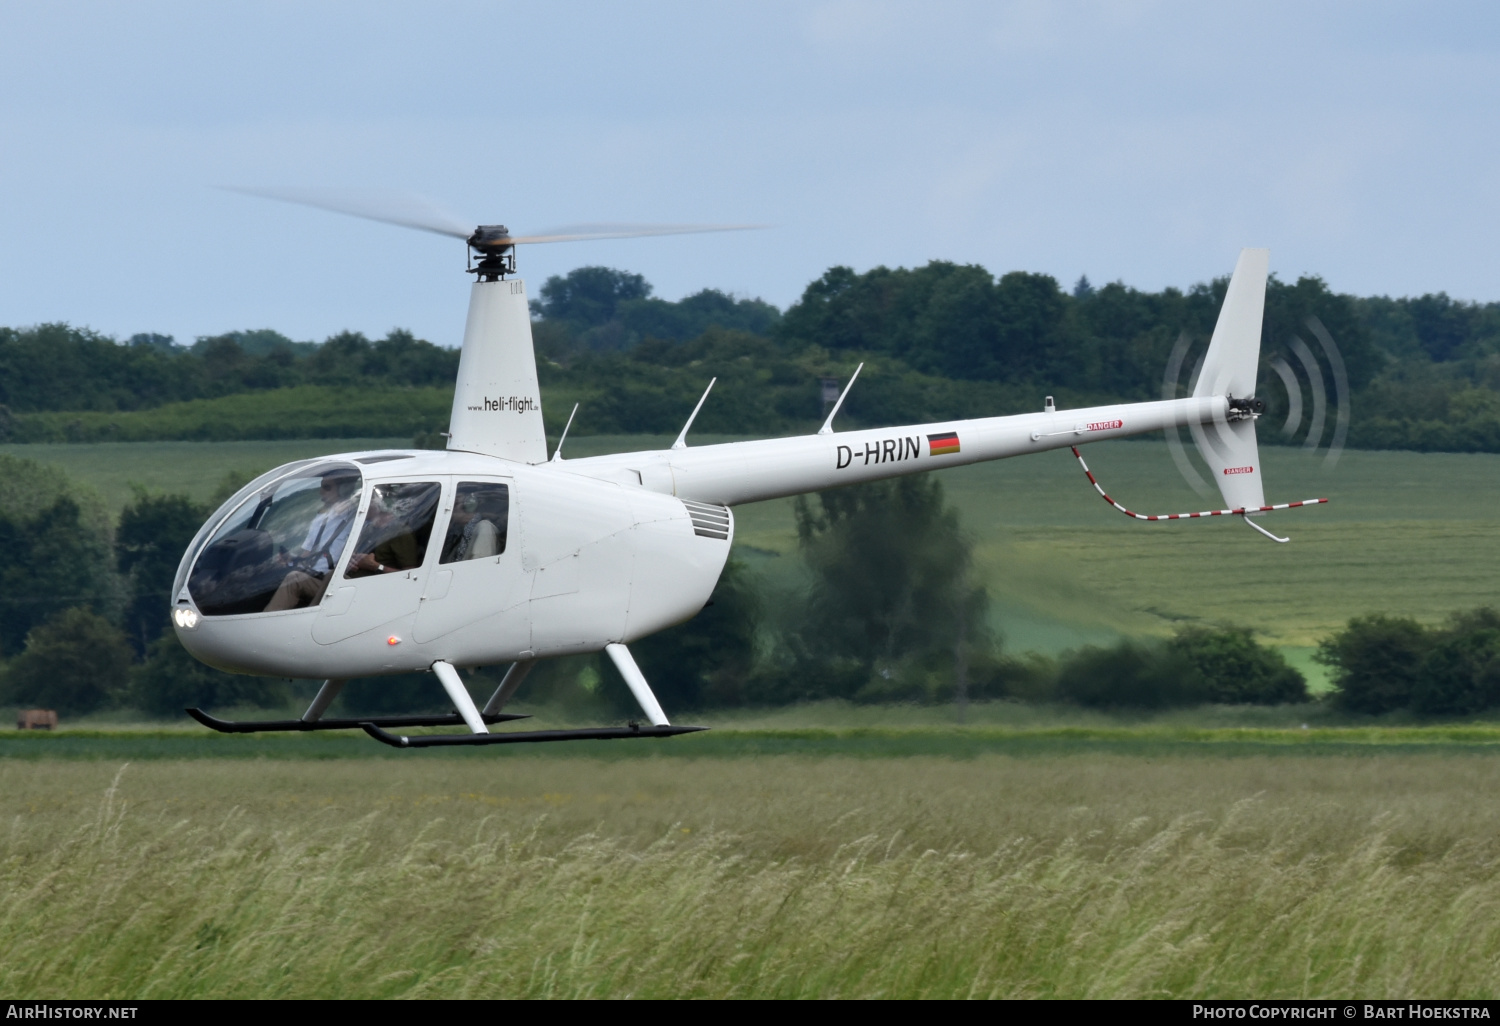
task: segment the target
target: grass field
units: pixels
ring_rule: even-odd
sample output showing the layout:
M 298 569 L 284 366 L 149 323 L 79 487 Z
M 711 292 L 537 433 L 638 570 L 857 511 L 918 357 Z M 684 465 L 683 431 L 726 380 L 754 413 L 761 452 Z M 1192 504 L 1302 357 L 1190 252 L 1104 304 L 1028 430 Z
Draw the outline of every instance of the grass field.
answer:
M 1329 496 L 1331 505 L 1279 514 L 1272 525 L 1293 538 L 1289 545 L 1273 545 L 1234 520 L 1157 524 L 1131 522 L 1100 502 L 1067 451 L 950 470 L 940 477 L 972 537 L 993 602 L 992 622 L 1013 649 L 1049 652 L 1129 634 L 1165 634 L 1182 621 L 1221 621 L 1254 626 L 1317 682 L 1323 670 L 1309 659 L 1317 640 L 1355 615 L 1381 611 L 1436 622 L 1452 610 L 1499 602 L 1500 531 L 1494 526 L 1500 503 L 1500 455 L 1348 451 L 1332 471 L 1299 450 L 1267 447 L 1263 452 L 1270 500 Z M 2 446 L 0 450 L 56 464 L 98 488 L 114 510 L 128 501 L 131 483 L 207 498 L 227 469 L 256 470 L 323 452 L 410 444 L 399 439 L 202 443 L 180 442 Z M 1131 507 L 1152 513 L 1211 507 L 1182 483 L 1163 442 L 1138 441 L 1091 445 L 1085 452 L 1104 485 Z M 791 587 L 798 581 L 795 530 L 790 499 L 738 508 L 738 552 L 773 585 Z M 667 437 L 582 437 L 567 443 L 572 456 L 668 445 Z
M 1225 752 L 1190 744 L 1139 744 L 1122 735 L 1113 747 L 891 757 L 889 748 L 856 757 L 816 745 L 780 755 L 704 757 L 677 741 L 605 761 L 584 750 L 485 757 L 169 759 L 0 759 L 0 992 L 29 998 L 304 997 L 1490 997 L 1500 988 L 1500 805 L 1473 799 L 1500 786 L 1494 740 L 1378 744 L 1366 753 L 1272 746 Z
M 88 729 L 0 737 L 0 994 L 46 997 L 1389 997 L 1490 997 L 1500 990 L 1500 811 L 1500 722 L 1410 728 L 1389 721 L 1354 727 L 1320 706 L 1194 710 L 1126 718 L 1005 703 L 974 704 L 961 728 L 952 709 L 820 705 L 705 715 L 714 731 L 663 741 L 396 752 L 356 734 L 233 737 L 94 719 Z M 1268 448 L 1264 457 L 1273 500 L 1329 495 L 1332 506 L 1280 515 L 1291 545 L 1274 546 L 1237 523 L 1134 524 L 1102 505 L 1066 452 L 956 470 L 941 478 L 975 540 L 999 626 L 1013 648 L 1051 650 L 1198 619 L 1253 624 L 1302 661 L 1317 638 L 1352 615 L 1379 610 L 1437 621 L 1450 610 L 1494 602 L 1500 457 L 1347 452 L 1332 474 L 1298 452 Z M 250 471 L 336 449 L 408 444 L 398 440 L 5 446 L 91 482 L 117 511 L 135 484 L 207 498 L 227 469 Z M 1150 513 L 1200 508 L 1159 442 L 1091 446 L 1090 464 L 1121 501 Z M 738 509 L 740 553 L 773 589 L 797 583 L 792 504 L 774 501 Z M 669 439 L 577 438 L 571 455 L 668 444 Z

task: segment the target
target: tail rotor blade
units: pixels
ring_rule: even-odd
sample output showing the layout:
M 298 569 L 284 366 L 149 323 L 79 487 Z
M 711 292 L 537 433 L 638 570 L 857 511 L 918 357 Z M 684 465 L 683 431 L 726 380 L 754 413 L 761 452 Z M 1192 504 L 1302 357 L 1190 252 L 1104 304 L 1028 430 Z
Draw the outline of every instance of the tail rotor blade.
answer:
M 1270 361 L 1270 365 L 1282 381 L 1288 397 L 1288 412 L 1286 420 L 1281 430 L 1283 435 L 1288 438 L 1292 437 L 1301 426 L 1303 401 L 1301 389 L 1294 372 L 1285 359 L 1278 355 Z
M 1307 318 L 1306 325 L 1318 340 L 1323 349 L 1333 373 L 1338 407 L 1336 416 L 1335 431 L 1325 461 L 1325 468 L 1332 469 L 1336 464 L 1345 444 L 1351 416 L 1347 371 L 1340 352 L 1332 337 L 1320 320 L 1314 315 Z
M 1316 450 L 1321 442 L 1326 417 L 1326 392 L 1322 372 L 1314 355 L 1300 337 L 1293 335 L 1290 340 L 1290 347 L 1301 362 L 1308 378 L 1313 398 L 1313 410 L 1307 436 L 1303 445 L 1304 450 Z
M 1199 495 L 1206 497 L 1214 493 L 1212 485 L 1205 481 L 1190 461 L 1182 441 L 1178 427 L 1171 427 L 1164 433 L 1171 457 L 1184 481 Z M 1183 394 L 1180 383 L 1182 365 L 1191 345 L 1191 336 L 1186 332 L 1181 332 L 1170 355 L 1163 379 L 1162 396 L 1163 400 L 1175 400 Z M 1193 384 L 1202 361 L 1201 356 L 1189 378 L 1186 394 L 1191 394 Z

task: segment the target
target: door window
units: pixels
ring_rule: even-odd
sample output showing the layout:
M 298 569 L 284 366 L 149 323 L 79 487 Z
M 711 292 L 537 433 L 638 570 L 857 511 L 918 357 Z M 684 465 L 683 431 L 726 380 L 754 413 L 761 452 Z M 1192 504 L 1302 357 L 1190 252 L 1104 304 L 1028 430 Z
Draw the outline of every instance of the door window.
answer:
M 431 534 L 442 487 L 435 482 L 381 484 L 374 487 L 367 517 L 346 572 L 347 578 L 359 578 L 415 569 L 423 563 Z
M 505 551 L 508 529 L 509 489 L 506 484 L 490 482 L 460 482 L 457 486 L 453 513 L 442 550 L 441 562 L 445 564 L 496 556 Z

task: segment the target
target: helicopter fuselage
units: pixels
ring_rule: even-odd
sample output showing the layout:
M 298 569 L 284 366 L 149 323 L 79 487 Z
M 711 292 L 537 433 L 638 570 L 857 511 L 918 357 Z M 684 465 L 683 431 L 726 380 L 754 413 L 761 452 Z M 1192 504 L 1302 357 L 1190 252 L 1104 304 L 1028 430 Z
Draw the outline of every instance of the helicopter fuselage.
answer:
M 425 671 L 439 660 L 467 667 L 597 650 L 607 643 L 627 642 L 692 617 L 708 600 L 727 557 L 733 534 L 733 518 L 723 506 L 689 505 L 667 494 L 471 453 L 416 450 L 357 453 L 288 465 L 259 478 L 233 497 L 205 525 L 179 567 L 172 619 L 184 647 L 206 663 L 231 672 L 300 677 L 353 677 Z M 318 513 L 314 486 L 321 478 L 356 474 L 360 483 L 350 496 L 342 551 L 324 557 L 299 551 Z M 486 490 L 506 506 L 491 513 L 498 526 L 498 551 L 456 559 L 463 496 Z M 372 545 L 384 508 L 428 496 L 425 504 L 404 534 Z M 295 572 L 308 586 L 293 608 L 272 608 Z

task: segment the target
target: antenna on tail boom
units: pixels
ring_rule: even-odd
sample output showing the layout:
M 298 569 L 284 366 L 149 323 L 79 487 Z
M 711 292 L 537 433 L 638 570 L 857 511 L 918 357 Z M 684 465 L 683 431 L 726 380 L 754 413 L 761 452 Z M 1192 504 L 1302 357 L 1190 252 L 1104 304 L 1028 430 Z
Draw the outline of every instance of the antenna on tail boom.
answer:
M 717 379 L 715 376 L 711 381 L 687 420 L 670 449 L 679 450 L 686 448 L 686 437 L 689 430 Z
M 840 394 L 835 404 L 818 433 L 820 435 L 831 434 L 833 421 L 863 366 L 863 362 L 861 362 Z

